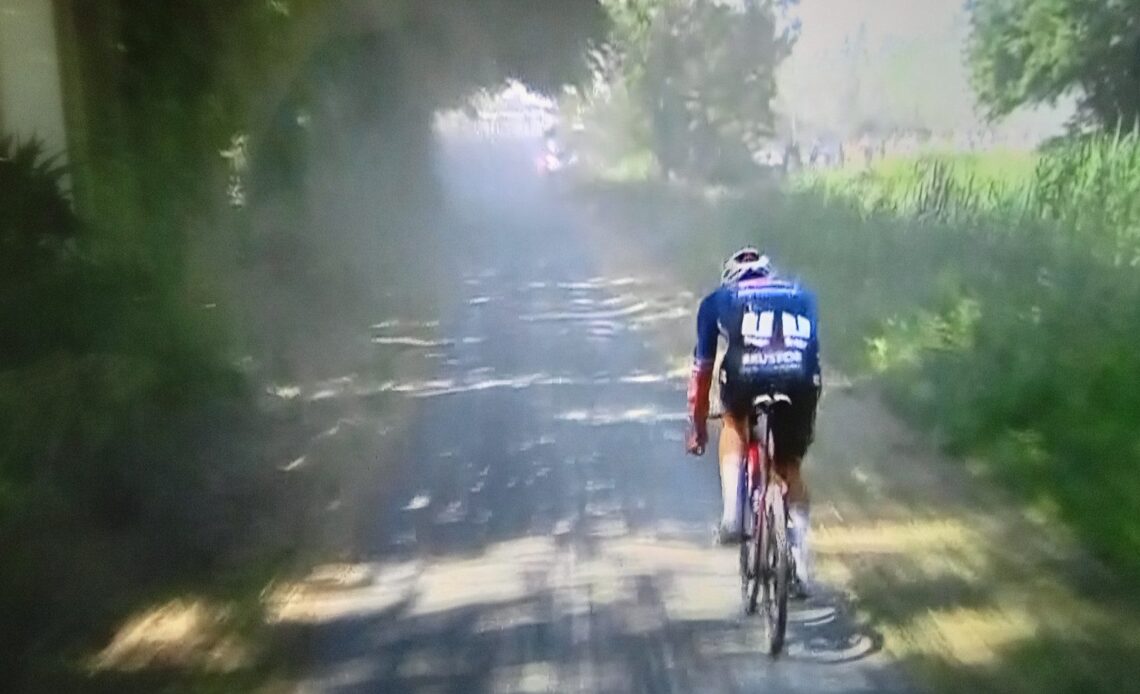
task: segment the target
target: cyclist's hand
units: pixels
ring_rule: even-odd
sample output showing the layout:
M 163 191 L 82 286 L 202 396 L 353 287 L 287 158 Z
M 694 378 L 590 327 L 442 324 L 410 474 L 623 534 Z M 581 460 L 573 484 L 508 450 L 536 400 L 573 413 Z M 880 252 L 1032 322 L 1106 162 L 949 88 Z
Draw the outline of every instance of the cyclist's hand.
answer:
M 690 420 L 685 439 L 686 451 L 689 455 L 700 456 L 704 454 L 708 441 L 707 422 L 702 419 L 700 420 Z

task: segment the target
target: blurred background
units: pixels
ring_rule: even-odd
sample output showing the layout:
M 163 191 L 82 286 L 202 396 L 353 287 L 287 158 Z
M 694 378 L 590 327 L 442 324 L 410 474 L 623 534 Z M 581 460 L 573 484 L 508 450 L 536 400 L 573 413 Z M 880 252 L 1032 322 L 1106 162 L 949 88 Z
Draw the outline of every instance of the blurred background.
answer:
M 1140 642 L 1140 390 L 1140 3 L 1056 0 L 443 0 L 0 0 L 0 653 L 0 689 L 7 691 L 632 691 L 772 688 L 808 691 L 1130 691 Z M 735 611 L 732 557 L 708 549 L 703 524 L 716 513 L 714 466 L 679 460 L 692 312 L 728 251 L 756 244 L 819 291 L 830 375 L 815 452 L 816 534 L 828 624 L 822 633 L 803 615 L 791 664 L 781 672 L 756 657 Z M 604 615 L 581 637 L 571 607 L 580 597 Z M 534 632 L 506 633 L 523 604 Z

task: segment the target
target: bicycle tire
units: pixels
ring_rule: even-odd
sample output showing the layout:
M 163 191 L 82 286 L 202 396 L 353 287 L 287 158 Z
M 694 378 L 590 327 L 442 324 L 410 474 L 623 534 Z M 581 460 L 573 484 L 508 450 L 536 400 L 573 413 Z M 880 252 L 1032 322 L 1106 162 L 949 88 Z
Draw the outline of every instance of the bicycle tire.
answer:
M 761 548 L 760 543 L 763 529 L 761 512 L 763 507 L 762 501 L 759 497 L 760 490 L 753 487 L 753 471 L 759 463 L 759 452 L 755 444 L 750 444 L 747 450 L 746 458 L 741 468 L 740 483 L 743 519 L 745 523 L 743 540 L 740 549 L 740 571 L 743 608 L 746 615 L 756 614 L 761 582 Z
M 752 512 L 750 507 L 747 516 L 750 520 L 751 528 L 741 545 L 740 552 L 740 566 L 742 585 L 742 596 L 745 614 L 750 615 L 755 614 L 758 604 L 760 588 L 762 582 L 761 563 L 762 552 L 761 545 L 761 539 L 764 534 L 761 527 L 759 515 Z
M 766 536 L 772 539 L 766 545 L 764 580 L 765 628 L 768 654 L 772 656 L 778 656 L 785 644 L 788 610 L 789 574 L 789 552 L 786 509 L 783 495 L 778 488 L 774 487 L 769 490 L 764 508 L 766 516 Z

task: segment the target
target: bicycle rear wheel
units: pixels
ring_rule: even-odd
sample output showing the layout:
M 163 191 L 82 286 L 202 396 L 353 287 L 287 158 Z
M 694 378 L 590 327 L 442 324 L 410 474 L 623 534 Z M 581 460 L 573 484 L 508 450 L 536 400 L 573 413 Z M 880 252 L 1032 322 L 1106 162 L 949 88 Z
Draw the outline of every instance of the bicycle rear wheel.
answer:
M 752 512 L 751 505 L 745 516 L 746 520 L 745 535 L 740 547 L 740 566 L 742 597 L 745 613 L 750 615 L 756 613 L 762 580 L 761 559 L 762 555 L 761 544 L 762 530 L 759 516 Z
M 754 472 L 759 466 L 759 450 L 755 444 L 750 444 L 745 462 L 741 467 L 740 486 L 744 536 L 740 546 L 740 567 L 742 598 L 745 615 L 750 615 L 756 612 L 761 583 L 761 569 L 762 563 L 761 540 L 763 529 L 761 521 L 762 499 L 758 498 L 761 491 L 754 487 Z
M 761 573 L 763 584 L 763 599 L 762 604 L 764 609 L 766 649 L 770 655 L 775 656 L 781 652 L 785 641 L 788 611 L 789 571 L 790 567 L 787 528 L 787 518 L 784 498 L 778 489 L 771 489 L 764 504 L 765 522 L 765 541 L 763 545 L 763 566 Z

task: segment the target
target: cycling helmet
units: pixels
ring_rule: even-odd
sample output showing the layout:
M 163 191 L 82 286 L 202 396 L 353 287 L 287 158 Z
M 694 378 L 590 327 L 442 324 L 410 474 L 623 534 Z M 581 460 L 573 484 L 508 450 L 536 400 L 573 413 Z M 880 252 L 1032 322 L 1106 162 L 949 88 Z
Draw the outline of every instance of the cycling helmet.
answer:
M 737 251 L 724 262 L 722 276 L 722 284 L 730 284 L 751 277 L 766 277 L 771 274 L 771 264 L 769 258 L 754 247 L 744 247 Z

